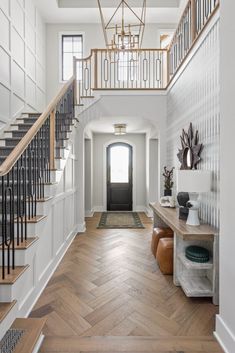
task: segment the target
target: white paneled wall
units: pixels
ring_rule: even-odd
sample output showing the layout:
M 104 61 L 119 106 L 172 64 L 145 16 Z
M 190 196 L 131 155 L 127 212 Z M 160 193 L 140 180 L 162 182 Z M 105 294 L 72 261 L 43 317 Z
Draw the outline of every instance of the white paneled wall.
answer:
M 0 129 L 6 126 L 17 116 L 24 111 L 42 111 L 45 106 L 45 98 L 46 94 L 45 89 L 45 26 L 34 4 L 34 0 L 0 0 L 0 96 Z
M 198 167 L 202 169 L 211 170 L 213 174 L 213 186 L 212 191 L 202 198 L 201 216 L 203 220 L 215 226 L 219 227 L 219 126 L 220 121 L 219 106 L 219 21 L 217 21 L 204 40 L 182 74 L 178 79 L 170 90 L 167 97 L 167 161 L 169 166 L 180 166 L 177 156 L 178 148 L 180 148 L 180 136 L 183 128 L 188 128 L 191 121 L 195 130 L 198 129 L 200 141 L 204 146 L 201 156 L 202 160 Z

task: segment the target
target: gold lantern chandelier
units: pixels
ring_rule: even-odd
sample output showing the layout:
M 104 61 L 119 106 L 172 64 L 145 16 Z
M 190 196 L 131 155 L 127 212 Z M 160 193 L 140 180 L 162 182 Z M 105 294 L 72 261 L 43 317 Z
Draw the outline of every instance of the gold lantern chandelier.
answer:
M 128 0 L 121 0 L 110 19 L 106 22 L 105 19 L 104 12 L 101 5 L 101 0 L 97 0 L 104 34 L 105 41 L 107 49 L 114 50 L 136 49 L 140 49 L 142 44 L 145 26 L 146 10 L 146 1 L 148 0 L 143 0 L 143 2 L 140 15 L 138 15 L 128 3 Z M 129 21 L 127 18 L 128 15 Z

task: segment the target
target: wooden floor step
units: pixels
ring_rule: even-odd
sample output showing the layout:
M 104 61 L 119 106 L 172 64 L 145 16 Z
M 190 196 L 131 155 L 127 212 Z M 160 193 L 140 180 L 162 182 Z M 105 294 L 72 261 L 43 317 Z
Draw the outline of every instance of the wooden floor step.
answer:
M 41 348 L 40 352 L 48 352 L 67 353 L 71 352 L 75 353 L 84 352 L 94 353 L 109 352 L 109 353 L 114 352 L 120 353 L 129 352 L 136 352 L 173 353 L 189 353 L 195 352 L 200 353 L 222 353 L 221 349 L 213 336 L 188 337 L 178 336 L 157 337 L 141 336 L 130 336 L 126 337 L 122 336 L 109 336 L 77 337 L 79 336 L 53 337 L 47 336 Z
M 15 239 L 15 243 L 14 246 L 15 250 L 25 250 L 29 248 L 31 246 L 37 241 L 38 241 L 39 238 L 37 237 L 29 237 L 31 238 L 27 238 L 27 240 L 25 240 L 18 245 L 17 246 L 17 242 Z M 0 246 L 0 249 L 2 249 L 2 246 Z
M 46 322 L 46 319 L 42 319 L 28 318 L 24 319 L 20 318 L 15 320 L 11 327 L 13 329 L 20 329 L 25 331 L 16 346 L 14 353 L 32 353 L 36 351 L 36 347 L 39 348 L 41 341 L 42 343 L 43 337 L 43 329 Z
M 11 310 L 15 305 L 18 302 L 15 300 L 9 303 L 0 303 L 0 323 L 4 320 Z
M 14 270 L 12 268 L 10 274 L 7 274 L 7 268 L 5 269 L 6 273 L 5 275 L 5 279 L 2 279 L 2 276 L 0 276 L 0 285 L 10 285 L 14 284 L 21 275 L 26 271 L 29 266 L 30 265 L 25 265 L 27 266 L 16 266 Z M 0 275 L 2 272 L 2 267 L 0 267 Z

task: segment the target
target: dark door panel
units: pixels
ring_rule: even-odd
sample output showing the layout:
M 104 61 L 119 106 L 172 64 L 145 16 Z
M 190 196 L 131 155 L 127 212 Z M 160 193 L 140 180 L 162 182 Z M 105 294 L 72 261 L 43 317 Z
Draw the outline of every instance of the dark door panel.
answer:
M 130 145 L 123 143 L 115 143 L 107 147 L 107 210 L 114 211 L 132 211 L 132 148 Z M 128 176 L 127 182 L 112 182 L 111 171 L 112 166 L 111 165 L 112 161 L 111 154 L 111 149 L 115 147 L 124 147 L 128 149 L 128 160 L 128 164 L 122 165 L 121 157 L 118 163 L 120 163 L 120 167 L 127 168 L 129 170 L 124 170 L 126 178 Z

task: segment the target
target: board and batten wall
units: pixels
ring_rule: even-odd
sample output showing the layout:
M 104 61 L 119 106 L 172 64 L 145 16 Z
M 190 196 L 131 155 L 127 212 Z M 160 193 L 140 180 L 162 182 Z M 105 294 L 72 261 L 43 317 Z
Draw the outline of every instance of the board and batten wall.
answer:
M 41 17 L 34 4 L 34 0 L 0 0 L 0 96 L 0 130 L 7 126 L 22 112 L 37 111 L 41 112 L 45 106 L 46 89 L 45 86 L 45 26 Z
M 177 157 L 178 149 L 181 147 L 180 138 L 183 128 L 187 130 L 191 121 L 195 132 L 198 128 L 200 143 L 204 145 L 201 155 L 202 159 L 197 168 L 212 171 L 212 191 L 202 196 L 201 208 L 201 218 L 206 222 L 216 227 L 219 227 L 219 180 L 220 174 L 219 167 L 220 122 L 219 99 L 219 20 L 217 20 L 202 41 L 181 75 L 178 78 L 170 89 L 167 96 L 167 162 L 169 166 L 174 166 L 179 169 L 180 165 Z

